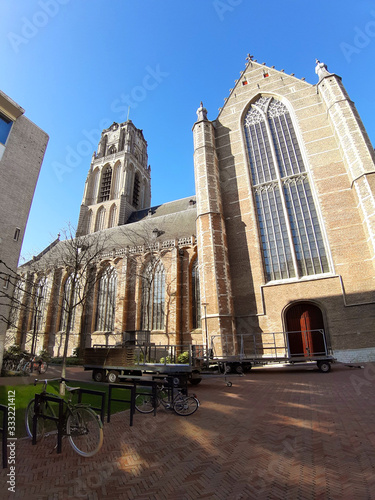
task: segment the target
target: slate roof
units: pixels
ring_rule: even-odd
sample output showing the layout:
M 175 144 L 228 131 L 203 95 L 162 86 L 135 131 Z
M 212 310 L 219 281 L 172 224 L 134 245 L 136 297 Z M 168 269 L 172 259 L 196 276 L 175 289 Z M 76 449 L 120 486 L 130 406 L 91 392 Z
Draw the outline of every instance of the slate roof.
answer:
M 169 240 L 181 239 L 196 236 L 196 200 L 193 196 L 134 212 L 130 217 L 127 224 L 104 230 L 81 237 L 81 241 L 98 241 L 105 252 L 141 245 L 157 242 L 162 243 Z M 56 240 L 31 261 L 20 266 L 23 272 L 34 263 L 39 268 L 46 266 L 50 267 L 52 263 L 59 260 L 59 256 L 64 252 L 64 247 L 69 242 Z

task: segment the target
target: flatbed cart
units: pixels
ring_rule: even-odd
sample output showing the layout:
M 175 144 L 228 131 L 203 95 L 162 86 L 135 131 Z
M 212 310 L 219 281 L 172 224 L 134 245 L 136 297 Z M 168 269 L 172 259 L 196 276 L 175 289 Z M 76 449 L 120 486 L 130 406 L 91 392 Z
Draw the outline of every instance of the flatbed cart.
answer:
M 129 379 L 129 377 L 141 377 L 144 375 L 165 375 L 183 379 L 187 379 L 193 384 L 198 384 L 201 380 L 200 371 L 194 368 L 191 353 L 191 349 L 185 347 L 174 345 L 157 345 L 149 343 L 138 344 L 134 342 L 130 345 L 110 346 L 97 344 L 90 348 L 84 349 L 84 370 L 92 370 L 92 378 L 97 382 L 104 382 L 115 383 L 121 380 Z M 188 352 L 188 358 L 186 363 L 178 362 L 179 355 L 183 352 Z
M 246 334 L 237 335 L 237 345 L 233 345 L 229 338 L 225 338 L 218 336 L 212 336 L 208 359 L 208 364 L 217 364 L 222 373 L 242 373 L 250 371 L 251 367 L 269 365 L 277 363 L 281 364 L 306 366 L 315 363 L 320 372 L 327 373 L 331 370 L 331 364 L 336 361 L 330 349 L 328 350 L 324 329 L 313 330 Z M 229 354 L 222 354 L 222 351 L 227 352 L 233 351 Z

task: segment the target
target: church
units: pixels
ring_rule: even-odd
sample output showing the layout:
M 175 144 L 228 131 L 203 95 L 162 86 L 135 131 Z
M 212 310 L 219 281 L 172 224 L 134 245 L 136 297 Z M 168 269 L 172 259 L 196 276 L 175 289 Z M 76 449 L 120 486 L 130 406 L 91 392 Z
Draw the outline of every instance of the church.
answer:
M 85 300 L 76 307 L 70 319 L 69 353 L 78 348 L 122 342 L 129 333 L 157 344 L 182 345 L 215 345 L 216 351 L 224 354 L 237 353 L 241 336 L 257 334 L 261 337 L 274 333 L 320 331 L 328 350 L 341 362 L 375 361 L 375 161 L 374 150 L 353 102 L 348 95 L 339 76 L 329 72 L 325 64 L 316 60 L 316 83 L 312 84 L 257 61 L 249 55 L 245 67 L 215 119 L 209 120 L 207 111 L 201 102 L 193 128 L 195 181 L 196 193 L 190 197 L 151 206 L 151 170 L 148 164 L 147 143 L 142 131 L 129 120 L 103 130 L 97 151 L 93 155 L 84 189 L 76 236 L 102 242 L 102 247 L 90 271 L 96 277 Z M 59 258 L 59 252 L 66 242 L 57 240 L 18 270 L 27 280 L 27 286 L 16 290 L 17 302 L 23 305 L 12 312 L 12 324 L 8 331 L 7 345 L 16 342 L 29 349 L 32 330 L 37 331 L 37 350 L 45 349 L 55 355 L 61 355 L 67 324 L 64 292 L 72 289 L 71 271 Z M 30 302 L 31 296 L 38 297 L 38 312 Z

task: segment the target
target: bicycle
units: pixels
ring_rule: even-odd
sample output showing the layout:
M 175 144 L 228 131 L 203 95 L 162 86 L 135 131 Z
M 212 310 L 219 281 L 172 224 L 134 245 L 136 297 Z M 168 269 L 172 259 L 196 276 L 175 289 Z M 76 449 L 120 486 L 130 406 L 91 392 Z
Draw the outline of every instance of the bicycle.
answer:
M 32 373 L 34 371 L 38 371 L 40 375 L 41 374 L 44 374 L 47 370 L 48 366 L 47 362 L 46 362 L 41 359 L 37 360 L 35 356 L 28 361 L 24 360 L 24 365 L 22 369 L 19 371 L 24 371 L 28 373 Z M 23 360 L 21 360 L 20 364 L 21 366 L 21 363 Z
M 25 418 L 26 430 L 29 437 L 33 438 L 33 421 L 35 413 L 37 418 L 36 439 L 40 440 L 51 432 L 56 432 L 58 427 L 58 417 L 53 406 L 53 403 L 46 398 L 46 395 L 62 401 L 64 406 L 63 417 L 63 436 L 68 436 L 71 447 L 80 455 L 86 457 L 90 457 L 94 455 L 101 449 L 103 442 L 103 425 L 101 419 L 89 405 L 72 402 L 74 391 L 79 390 L 79 387 L 70 387 L 65 385 L 66 389 L 70 393 L 68 401 L 55 394 L 47 393 L 47 384 L 52 381 L 66 382 L 64 378 L 45 380 L 43 383 L 43 389 L 41 393 L 42 397 L 37 405 L 35 398 L 30 401 L 26 409 Z M 37 378 L 33 385 L 37 384 L 38 380 Z M 49 433 L 45 434 L 48 429 Z
M 174 410 L 177 415 L 184 416 L 188 416 L 194 413 L 200 405 L 200 403 L 195 394 L 192 396 L 183 395 L 181 390 L 178 390 L 177 395 L 170 401 L 167 394 L 164 391 L 164 385 L 159 385 L 157 388 L 156 398 L 152 394 L 146 395 L 139 394 L 136 396 L 135 409 L 141 413 L 150 413 L 154 411 L 154 409 L 161 405 L 166 409 Z

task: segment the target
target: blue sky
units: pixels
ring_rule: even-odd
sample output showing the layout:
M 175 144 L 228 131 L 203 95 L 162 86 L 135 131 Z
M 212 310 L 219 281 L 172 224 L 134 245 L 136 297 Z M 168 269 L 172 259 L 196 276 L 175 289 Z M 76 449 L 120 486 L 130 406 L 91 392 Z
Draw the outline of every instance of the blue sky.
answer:
M 329 70 L 341 76 L 351 99 L 355 102 L 373 144 L 375 140 L 375 64 L 375 5 L 374 1 L 320 0 L 305 3 L 298 0 L 191 0 L 182 2 L 177 0 L 0 0 L 1 70 L 0 88 L 26 110 L 26 116 L 50 135 L 50 139 L 35 193 L 21 254 L 26 259 L 42 251 L 69 222 L 76 226 L 86 176 L 101 130 L 112 123 L 125 121 L 130 104 L 130 118 L 137 127 L 142 129 L 149 146 L 149 161 L 152 171 L 152 205 L 190 196 L 195 193 L 194 183 L 192 126 L 201 99 L 208 110 L 208 118 L 214 120 L 245 64 L 246 54 L 250 53 L 259 61 L 302 77 L 312 84 L 316 84 L 315 57 L 325 62 Z

